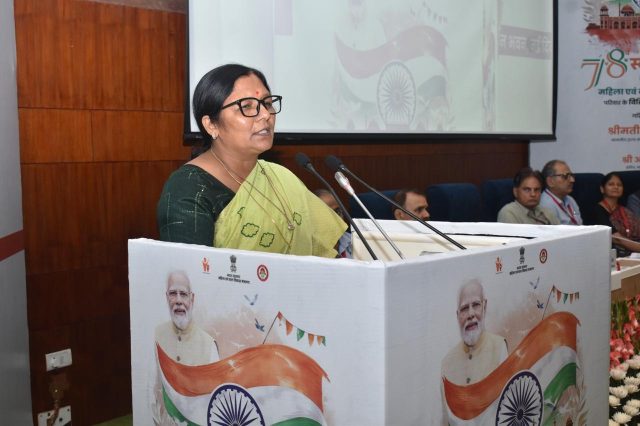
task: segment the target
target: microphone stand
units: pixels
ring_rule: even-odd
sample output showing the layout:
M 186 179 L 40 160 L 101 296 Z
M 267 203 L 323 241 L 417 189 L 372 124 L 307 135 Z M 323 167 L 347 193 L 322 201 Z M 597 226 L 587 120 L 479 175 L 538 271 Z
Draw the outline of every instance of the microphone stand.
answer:
M 335 191 L 327 181 L 316 171 L 309 158 L 305 153 L 298 152 L 295 157 L 297 163 L 302 167 L 310 172 L 323 183 L 335 199 L 342 211 L 348 222 L 359 237 L 373 260 L 378 260 L 370 245 L 364 237 L 359 228 L 355 223 Z
M 359 198 L 355 193 L 348 180 L 339 170 L 335 174 L 335 178 L 338 182 L 340 186 L 344 189 L 357 201 L 360 206 L 380 232 L 386 240 L 392 247 L 394 249 L 401 259 L 406 259 L 405 258 L 400 250 L 397 246 L 383 229 L 378 222 L 364 205 Z
M 365 187 L 388 202 L 431 230 L 460 249 L 465 250 L 465 247 L 444 233 L 420 218 L 379 191 L 372 187 L 352 172 L 336 157 L 331 155 L 326 157 L 325 162 L 330 169 L 347 173 Z

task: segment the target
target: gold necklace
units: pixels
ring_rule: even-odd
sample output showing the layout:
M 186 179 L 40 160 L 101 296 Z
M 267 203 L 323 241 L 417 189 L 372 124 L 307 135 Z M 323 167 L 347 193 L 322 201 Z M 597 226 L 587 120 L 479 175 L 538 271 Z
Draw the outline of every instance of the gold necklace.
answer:
M 238 175 L 235 172 L 233 173 L 229 170 L 225 164 L 216 154 L 213 150 L 213 145 L 209 150 L 214 157 L 220 164 L 229 176 L 240 186 L 241 186 L 245 179 L 242 178 Z M 242 181 L 238 180 L 242 179 Z M 235 174 L 236 176 L 233 175 Z
M 289 230 L 293 230 L 295 227 L 293 220 L 293 210 L 290 205 L 286 203 L 291 213 L 291 220 L 287 217 L 285 212 L 286 208 L 285 209 L 284 195 L 281 199 L 279 194 L 269 176 L 260 162 L 258 162 L 259 167 L 260 165 L 261 172 L 266 178 L 269 185 L 273 191 L 281 206 L 283 210 L 281 210 L 287 221 Z M 266 198 L 266 196 L 260 192 L 256 187 L 255 189 Z M 275 204 L 272 202 L 276 208 Z
M 268 197 L 254 185 L 252 182 L 246 181 L 236 173 L 231 171 L 225 164 L 216 154 L 211 146 L 210 151 L 214 157 L 220 164 L 230 177 L 241 187 L 244 181 L 247 183 L 265 199 L 273 205 L 284 217 L 287 224 L 287 228 L 291 231 L 295 229 L 293 218 L 293 209 L 289 206 L 288 206 L 291 213 L 291 220 L 286 212 L 285 204 L 280 197 L 268 175 L 267 175 L 263 166 L 258 162 L 262 173 L 266 178 L 269 185 L 273 191 L 281 207 L 279 207 Z M 253 198 L 256 203 L 262 207 L 263 206 L 254 199 L 249 190 L 249 195 Z M 271 218 L 271 219 L 275 226 L 275 220 Z M 238 180 L 242 178 L 242 182 Z

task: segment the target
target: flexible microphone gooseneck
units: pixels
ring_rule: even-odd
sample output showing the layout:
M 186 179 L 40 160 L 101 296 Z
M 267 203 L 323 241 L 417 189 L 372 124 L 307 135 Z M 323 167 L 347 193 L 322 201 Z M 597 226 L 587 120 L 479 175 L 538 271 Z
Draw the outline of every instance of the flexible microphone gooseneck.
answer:
M 296 162 L 302 167 L 310 172 L 323 183 L 335 199 L 348 222 L 357 234 L 373 260 L 378 260 L 377 257 L 348 212 L 333 188 L 331 186 L 315 169 L 311 162 L 310 158 L 305 154 L 300 152 L 295 155 Z
M 330 155 L 325 158 L 325 163 L 331 170 L 343 172 L 348 174 L 368 189 L 408 215 L 434 232 L 460 249 L 465 250 L 465 247 L 453 239 L 430 224 L 420 218 L 411 212 L 365 182 L 352 172 L 343 164 L 339 158 L 333 155 Z M 356 198 L 359 203 L 360 201 Z
M 371 220 L 381 233 L 386 240 L 392 247 L 394 249 L 401 259 L 406 259 L 405 258 L 400 250 L 383 229 L 357 196 L 354 191 L 346 177 L 342 172 L 338 171 L 335 174 L 335 178 L 341 187 L 355 199 L 363 210 Z

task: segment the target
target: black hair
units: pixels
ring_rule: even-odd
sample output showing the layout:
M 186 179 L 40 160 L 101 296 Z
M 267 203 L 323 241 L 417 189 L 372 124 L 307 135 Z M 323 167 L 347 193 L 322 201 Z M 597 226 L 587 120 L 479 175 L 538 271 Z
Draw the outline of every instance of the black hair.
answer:
M 566 164 L 564 161 L 556 159 L 547 162 L 544 166 L 541 172 L 544 178 L 551 177 L 554 173 L 555 175 L 555 168 L 556 164 Z
M 263 73 L 259 70 L 238 64 L 225 64 L 213 69 L 205 74 L 200 80 L 196 86 L 193 96 L 193 113 L 199 129 L 205 140 L 205 146 L 209 146 L 212 142 L 212 137 L 207 132 L 202 123 L 203 117 L 208 116 L 213 123 L 218 121 L 221 109 L 225 100 L 232 92 L 236 81 L 241 77 L 245 76 L 254 75 L 258 77 L 270 93 L 269 86 Z
M 610 172 L 604 176 L 603 177 L 601 180 L 600 185 L 603 189 L 607 183 L 614 177 L 618 177 L 622 183 L 622 180 L 619 175 L 615 172 Z
M 531 169 L 530 167 L 524 167 L 517 172 L 513 179 L 513 187 L 518 188 L 526 178 L 533 177 L 539 181 L 541 187 L 544 187 L 544 180 L 542 175 L 539 171 Z
M 412 193 L 423 196 L 426 198 L 426 194 L 422 191 L 416 188 L 406 189 L 406 188 L 398 191 L 393 197 L 395 202 L 400 205 L 404 207 L 408 193 Z M 392 205 L 392 212 L 396 212 L 394 211 L 399 209 Z

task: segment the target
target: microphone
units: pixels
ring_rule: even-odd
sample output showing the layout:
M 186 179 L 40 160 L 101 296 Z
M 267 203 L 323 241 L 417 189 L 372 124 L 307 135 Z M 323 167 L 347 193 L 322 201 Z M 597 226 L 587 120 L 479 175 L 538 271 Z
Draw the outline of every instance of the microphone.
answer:
M 373 260 L 378 260 L 377 257 L 348 212 L 344 205 L 332 187 L 315 169 L 307 155 L 299 151 L 295 156 L 295 159 L 298 164 L 310 172 L 323 183 L 335 199 L 348 222 L 360 238 Z
M 465 247 L 450 237 L 405 208 L 379 191 L 369 185 L 352 172 L 343 164 L 339 158 L 333 155 L 330 155 L 325 158 L 325 164 L 332 170 L 338 172 L 343 172 L 348 174 L 368 189 L 408 215 L 457 247 L 463 250 L 467 248 Z
M 363 210 L 382 234 L 386 240 L 392 247 L 394 249 L 401 259 L 406 259 L 405 258 L 400 250 L 378 223 L 378 221 L 374 218 L 355 193 L 349 182 L 349 181 L 343 173 L 338 170 L 335 174 L 335 178 L 341 187 L 346 190 L 348 194 L 352 196 L 358 203 Z

